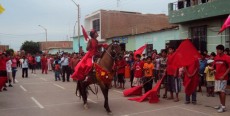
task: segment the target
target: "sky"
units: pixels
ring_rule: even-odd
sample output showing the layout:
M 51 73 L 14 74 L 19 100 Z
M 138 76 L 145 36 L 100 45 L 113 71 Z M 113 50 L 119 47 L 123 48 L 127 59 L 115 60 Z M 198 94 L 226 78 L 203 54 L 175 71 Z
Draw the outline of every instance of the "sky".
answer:
M 0 14 L 0 45 L 8 45 L 15 50 L 19 50 L 23 42 L 27 40 L 29 41 L 31 40 L 35 42 L 41 41 L 45 41 L 45 30 L 37 25 L 41 25 L 47 29 L 48 41 L 62 41 L 67 40 L 72 41 L 71 37 L 73 36 L 74 25 L 77 20 L 77 8 L 74 3 L 70 0 L 0 0 L 0 4 L 5 8 L 5 12 L 2 14 Z M 158 14 L 167 14 L 168 10 L 168 3 L 174 2 L 178 0 L 74 0 L 80 7 L 81 24 L 84 24 L 84 18 L 87 14 L 91 14 L 93 12 L 101 9 L 110 10 L 118 10 L 139 12 L 143 13 Z

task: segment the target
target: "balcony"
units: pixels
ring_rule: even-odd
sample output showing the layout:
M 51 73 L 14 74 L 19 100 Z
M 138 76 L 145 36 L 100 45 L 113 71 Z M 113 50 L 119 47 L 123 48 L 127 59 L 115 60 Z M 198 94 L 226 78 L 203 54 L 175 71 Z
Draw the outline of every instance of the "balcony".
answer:
M 194 0 L 197 2 L 195 2 L 192 0 L 183 0 L 185 1 L 180 1 L 172 3 L 169 3 L 168 7 L 169 21 L 171 23 L 181 23 L 191 21 L 208 18 L 213 17 L 230 14 L 230 0 Z

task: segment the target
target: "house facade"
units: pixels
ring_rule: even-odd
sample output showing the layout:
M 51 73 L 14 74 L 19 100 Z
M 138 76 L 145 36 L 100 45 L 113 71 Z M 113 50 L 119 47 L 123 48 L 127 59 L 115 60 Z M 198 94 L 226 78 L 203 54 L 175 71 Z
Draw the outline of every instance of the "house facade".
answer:
M 48 51 L 49 54 L 56 54 L 58 52 L 64 52 L 62 51 L 70 53 L 74 52 L 73 51 L 73 42 L 71 41 L 49 41 L 45 42 L 38 42 L 40 46 L 40 50 L 43 51 Z
M 207 50 L 210 52 L 216 52 L 215 47 L 219 44 L 223 44 L 226 48 L 230 48 L 230 30 L 228 29 L 223 32 L 224 33 L 218 34 L 218 33 L 225 20 L 230 13 L 230 7 L 229 9 L 230 1 L 230 0 L 195 0 L 195 2 L 191 0 L 185 0 L 183 1 L 179 0 L 171 4 L 170 2 L 168 6 L 169 8 L 168 15 L 169 13 L 169 22 L 173 24 L 178 24 L 179 26 L 179 38 L 187 38 L 191 39 L 198 50 L 202 51 Z

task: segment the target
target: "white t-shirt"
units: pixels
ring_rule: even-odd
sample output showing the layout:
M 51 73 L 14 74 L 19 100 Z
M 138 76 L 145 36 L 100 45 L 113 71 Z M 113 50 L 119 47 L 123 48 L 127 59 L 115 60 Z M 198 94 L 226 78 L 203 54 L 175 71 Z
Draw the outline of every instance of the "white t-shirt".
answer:
M 11 68 L 12 62 L 13 61 L 9 60 L 6 62 L 6 68 L 7 72 L 12 72 L 12 66 Z
M 22 66 L 22 68 L 28 68 L 28 60 L 27 59 L 23 59 Z
M 61 59 L 61 66 L 68 66 L 69 64 L 68 56 L 67 58 L 63 57 Z

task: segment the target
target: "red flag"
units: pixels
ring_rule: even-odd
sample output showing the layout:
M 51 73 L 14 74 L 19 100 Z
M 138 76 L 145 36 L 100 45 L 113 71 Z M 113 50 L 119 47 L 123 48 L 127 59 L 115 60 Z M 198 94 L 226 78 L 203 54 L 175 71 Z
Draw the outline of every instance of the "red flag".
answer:
M 144 51 L 147 46 L 146 43 L 145 45 L 136 50 L 134 54 L 134 58 L 136 58 L 136 55 L 139 54 L 141 55 L 143 51 Z
M 142 85 L 139 85 L 141 86 L 137 86 L 129 89 L 124 90 L 123 93 L 125 97 L 130 96 L 137 95 L 141 95 L 142 93 Z
M 83 34 L 86 41 L 89 39 L 87 38 L 89 38 L 87 33 L 82 25 L 81 24 Z
M 218 34 L 222 33 L 226 28 L 230 27 L 230 14 L 228 17 L 222 26 L 222 27 L 219 32 Z
M 183 41 L 175 52 L 172 57 L 172 65 L 177 66 L 177 68 L 179 68 L 183 66 L 187 66 L 193 63 L 194 63 L 194 59 L 196 59 L 200 58 L 200 54 L 189 39 L 187 39 Z
M 149 98 L 149 103 L 155 103 L 159 102 L 159 97 L 158 99 L 157 93 L 160 88 L 160 86 L 165 76 L 164 75 L 162 79 L 161 77 L 161 80 L 157 82 L 157 84 L 153 87 L 155 88 L 151 88 L 153 89 L 149 91 L 140 97 L 132 98 L 128 99 L 131 100 L 139 102 L 145 101 L 144 100 Z

